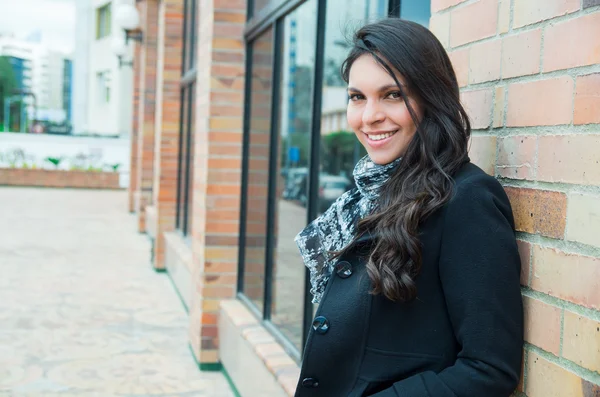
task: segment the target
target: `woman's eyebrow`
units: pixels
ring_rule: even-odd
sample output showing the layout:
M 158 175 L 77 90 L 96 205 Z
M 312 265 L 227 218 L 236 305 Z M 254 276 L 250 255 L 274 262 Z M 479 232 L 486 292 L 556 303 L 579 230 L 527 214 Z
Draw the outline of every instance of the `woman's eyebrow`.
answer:
M 378 91 L 383 92 L 381 91 L 386 91 L 392 89 L 399 89 L 399 86 L 395 84 L 389 84 L 387 85 L 386 85 L 379 87 Z M 348 86 L 347 91 L 361 92 L 362 91 L 354 87 L 349 87 Z M 403 84 L 402 87 L 404 87 Z

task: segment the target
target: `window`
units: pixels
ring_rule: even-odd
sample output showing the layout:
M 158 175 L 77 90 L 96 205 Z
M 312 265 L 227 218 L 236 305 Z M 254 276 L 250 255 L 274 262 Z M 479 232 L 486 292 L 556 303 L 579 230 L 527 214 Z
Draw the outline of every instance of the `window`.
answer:
M 196 114 L 195 110 L 196 86 L 195 51 L 197 31 L 197 0 L 185 0 L 183 32 L 183 57 L 180 102 L 180 134 L 179 139 L 178 176 L 176 218 L 176 228 L 185 236 L 191 235 L 192 227 L 192 213 L 193 191 L 191 187 L 193 183 L 194 159 L 194 138 Z
M 252 5 L 250 17 L 253 17 L 260 13 L 269 3 L 269 0 L 252 0 Z
M 99 104 L 105 104 L 110 102 L 110 71 L 104 71 L 99 73 L 98 71 L 96 81 L 97 79 L 97 98 Z
M 402 18 L 411 20 L 416 22 L 426 27 L 430 26 L 429 25 L 429 20 L 431 16 L 431 10 L 430 1 L 416 0 L 401 0 L 401 9 L 400 14 Z
M 262 312 L 264 301 L 267 229 L 266 223 L 268 206 L 269 166 L 272 92 L 273 82 L 273 29 L 269 29 L 251 44 L 251 65 L 250 78 L 251 94 L 250 124 L 248 136 L 246 213 L 245 225 L 243 289 L 244 293 L 254 304 L 258 310 Z
M 295 234 L 305 226 L 307 217 L 307 204 L 308 172 L 310 155 L 312 98 L 314 82 L 316 43 L 316 26 L 317 0 L 310 0 L 285 17 L 283 24 L 283 38 L 278 56 L 281 66 L 281 72 L 279 96 L 278 149 L 276 175 L 278 175 L 276 186 L 275 225 L 274 233 L 277 237 L 274 242 L 272 273 L 272 290 L 271 321 L 300 352 L 303 339 L 304 292 L 305 268 L 301 257 L 294 241 Z
M 183 57 L 184 73 L 194 67 L 196 63 L 197 30 L 198 24 L 197 0 L 185 0 L 185 6 L 184 36 Z
M 101 7 L 96 10 L 96 38 L 101 39 L 110 35 L 111 31 L 111 21 L 112 17 L 111 12 L 111 2 Z
M 306 0 L 290 11 L 281 11 L 286 7 L 275 7 L 284 2 L 277 0 L 254 0 L 251 5 L 253 28 L 246 38 L 248 51 L 246 98 L 248 111 L 245 116 L 242 200 L 238 289 L 242 299 L 299 361 L 316 306 L 311 303 L 305 268 L 293 238 L 309 222 L 325 210 L 343 193 L 354 186 L 352 174 L 355 163 L 367 153 L 346 124 L 347 97 L 346 84 L 340 76 L 339 69 L 347 54 L 352 33 L 366 21 L 374 21 L 390 13 L 428 25 L 430 2 L 425 0 Z M 264 15 L 264 20 L 255 20 L 266 6 L 281 15 Z

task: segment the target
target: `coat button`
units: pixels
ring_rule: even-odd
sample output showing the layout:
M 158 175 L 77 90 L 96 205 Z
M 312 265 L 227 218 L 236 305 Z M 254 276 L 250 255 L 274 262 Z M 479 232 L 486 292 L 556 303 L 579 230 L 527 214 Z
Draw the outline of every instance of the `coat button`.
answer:
M 302 386 L 308 388 L 315 388 L 319 386 L 319 383 L 317 379 L 313 378 L 306 378 L 302 380 Z
M 351 276 L 353 272 L 352 271 L 352 266 L 350 262 L 346 261 L 341 261 L 336 264 L 336 272 L 338 276 L 345 279 Z
M 329 329 L 329 323 L 325 316 L 319 316 L 314 319 L 314 320 L 312 325 L 314 330 L 317 334 L 326 334 Z

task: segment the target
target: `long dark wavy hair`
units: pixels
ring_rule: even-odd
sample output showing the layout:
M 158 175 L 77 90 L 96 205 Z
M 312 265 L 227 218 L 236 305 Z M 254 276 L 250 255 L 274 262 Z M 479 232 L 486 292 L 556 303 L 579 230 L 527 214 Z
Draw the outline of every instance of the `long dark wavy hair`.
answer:
M 365 26 L 356 32 L 353 39 L 353 46 L 341 69 L 344 80 L 348 83 L 350 70 L 355 60 L 366 54 L 373 57 L 395 81 L 417 129 L 398 167 L 382 189 L 376 211 L 359 222 L 357 238 L 366 233 L 372 233 L 377 237 L 367 265 L 367 271 L 373 286 L 372 294 L 382 294 L 392 301 L 407 302 L 414 300 L 417 295 L 416 280 L 422 265 L 422 255 L 419 237 L 419 227 L 423 221 L 451 199 L 454 173 L 468 160 L 468 142 L 470 134 L 470 125 L 468 117 L 460 101 L 458 83 L 448 55 L 439 41 L 428 29 L 416 23 L 396 18 L 389 18 Z M 407 94 L 393 72 L 395 71 L 403 77 L 411 96 L 418 102 L 423 110 L 422 119 L 418 119 L 415 110 L 411 107 Z

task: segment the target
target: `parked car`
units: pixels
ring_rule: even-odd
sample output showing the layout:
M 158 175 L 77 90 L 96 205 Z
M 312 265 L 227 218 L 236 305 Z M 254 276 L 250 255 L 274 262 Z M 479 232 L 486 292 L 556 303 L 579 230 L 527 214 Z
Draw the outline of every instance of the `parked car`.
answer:
M 351 187 L 351 182 L 347 177 L 327 174 L 321 174 L 319 184 L 319 212 L 323 212 L 329 208 L 334 201 Z

